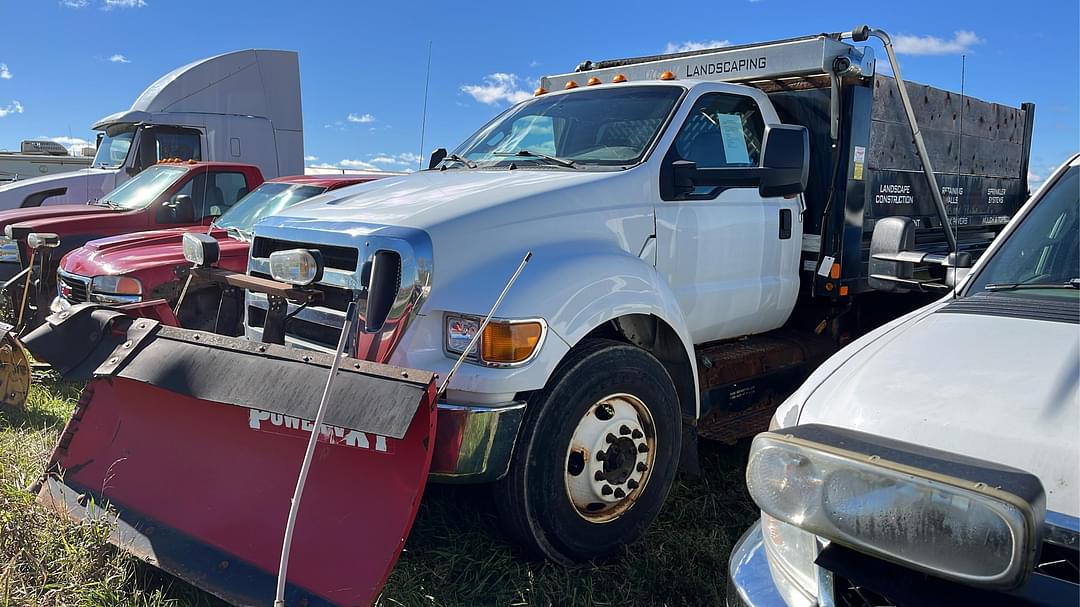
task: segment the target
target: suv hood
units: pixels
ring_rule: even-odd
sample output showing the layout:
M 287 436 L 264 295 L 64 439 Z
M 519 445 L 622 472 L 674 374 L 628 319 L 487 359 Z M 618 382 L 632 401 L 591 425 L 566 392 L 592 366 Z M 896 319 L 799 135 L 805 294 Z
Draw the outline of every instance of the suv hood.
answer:
M 1080 459 L 1076 430 L 1080 423 L 1080 347 L 1075 323 L 1039 319 L 1039 314 L 1007 315 L 1003 302 L 1013 296 L 975 296 L 935 304 L 900 324 L 884 329 L 869 343 L 848 346 L 858 350 L 809 393 L 797 423 L 819 423 L 845 427 L 1017 467 L 1039 476 L 1046 492 L 1048 510 L 1075 516 L 1080 514 L 1080 493 L 1076 484 Z M 983 306 L 982 312 L 973 312 L 973 303 Z

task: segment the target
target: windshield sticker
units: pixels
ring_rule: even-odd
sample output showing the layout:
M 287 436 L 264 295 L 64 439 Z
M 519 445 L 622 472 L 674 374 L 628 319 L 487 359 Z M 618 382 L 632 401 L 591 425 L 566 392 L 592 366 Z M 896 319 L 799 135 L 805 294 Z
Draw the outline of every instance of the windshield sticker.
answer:
M 727 164 L 750 164 L 750 160 L 740 115 L 736 114 L 716 114 L 717 124 L 721 132 Z

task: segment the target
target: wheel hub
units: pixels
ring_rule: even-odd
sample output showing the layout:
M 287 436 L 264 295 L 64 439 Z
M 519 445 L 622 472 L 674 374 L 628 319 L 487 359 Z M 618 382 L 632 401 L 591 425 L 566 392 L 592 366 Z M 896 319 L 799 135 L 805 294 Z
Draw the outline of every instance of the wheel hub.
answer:
M 648 407 L 638 398 L 627 394 L 616 394 L 600 400 L 591 407 L 581 419 L 572 436 L 566 459 L 565 475 L 567 494 L 579 515 L 592 522 L 606 522 L 619 517 L 636 502 L 651 475 L 656 444 L 654 423 Z

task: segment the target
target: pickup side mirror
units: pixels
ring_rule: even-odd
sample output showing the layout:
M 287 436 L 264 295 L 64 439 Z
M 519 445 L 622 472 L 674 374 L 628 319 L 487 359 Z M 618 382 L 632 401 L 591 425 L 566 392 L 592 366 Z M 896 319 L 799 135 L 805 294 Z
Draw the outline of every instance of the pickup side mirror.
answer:
M 873 289 L 889 292 L 908 292 L 898 281 L 888 279 L 912 280 L 914 272 L 914 261 L 901 261 L 902 253 L 910 251 L 915 247 L 915 226 L 911 217 L 893 216 L 880 219 L 876 222 L 871 239 L 868 285 Z
M 808 131 L 804 126 L 790 125 L 775 125 L 767 127 L 765 134 L 761 180 L 759 186 L 759 192 L 762 197 L 774 197 L 800 194 L 805 191 L 808 182 L 809 168 L 809 142 Z
M 428 169 L 433 169 L 441 162 L 445 159 L 448 154 L 447 149 L 441 147 L 434 150 L 431 154 L 429 160 Z
M 194 204 L 190 195 L 186 194 L 177 194 L 171 200 L 164 202 L 158 212 L 158 220 L 162 222 L 171 223 L 195 223 Z

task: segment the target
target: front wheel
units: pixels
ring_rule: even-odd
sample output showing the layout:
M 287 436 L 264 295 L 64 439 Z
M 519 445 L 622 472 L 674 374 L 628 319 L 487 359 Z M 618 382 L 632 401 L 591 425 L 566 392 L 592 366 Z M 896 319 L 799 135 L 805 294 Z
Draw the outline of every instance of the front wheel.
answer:
M 496 485 L 496 505 L 508 531 L 527 547 L 557 561 L 568 563 L 613 555 L 618 548 L 637 539 L 657 515 L 672 484 L 677 467 L 681 444 L 679 405 L 673 382 L 665 369 L 651 354 L 637 347 L 609 340 L 590 339 L 575 347 L 548 382 L 548 386 L 529 399 L 526 417 L 507 476 Z

